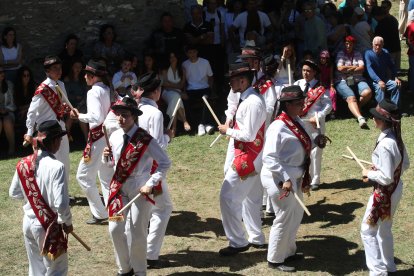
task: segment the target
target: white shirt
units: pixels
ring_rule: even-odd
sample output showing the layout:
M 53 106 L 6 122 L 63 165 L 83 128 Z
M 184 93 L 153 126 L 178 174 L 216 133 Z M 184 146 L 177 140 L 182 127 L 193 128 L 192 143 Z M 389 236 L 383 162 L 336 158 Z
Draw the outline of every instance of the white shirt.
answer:
M 378 141 L 377 139 L 378 144 L 372 154 L 372 162 L 376 169 L 377 170 L 370 170 L 367 176 L 371 180 L 376 182 L 384 186 L 389 185 L 394 182 L 394 174 L 395 170 L 398 166 L 401 161 L 401 155 L 397 145 L 396 138 L 394 133 L 390 128 L 383 131 L 379 136 Z M 408 155 L 406 150 L 404 146 L 404 156 L 401 177 L 403 172 L 409 168 L 410 163 Z
M 99 82 L 94 84 L 87 94 L 87 114 L 79 114 L 79 121 L 89 124 L 90 130 L 98 126 L 103 123 L 109 111 L 110 107 L 110 92 L 109 87 L 102 83 L 103 82 Z
M 245 42 L 245 33 L 247 25 L 247 15 L 248 15 L 247 11 L 245 11 L 241 13 L 234 19 L 233 25 L 237 30 L 238 28 L 240 39 L 240 46 L 244 48 Z M 261 24 L 260 35 L 264 35 L 265 28 L 269 27 L 271 24 L 270 20 L 267 14 L 264 13 L 260 11 L 257 11 L 259 16 L 260 22 Z
M 161 179 L 166 177 L 166 173 L 170 166 L 171 166 L 171 162 L 168 157 L 164 150 L 159 146 L 158 142 L 154 139 L 152 139 L 147 148 L 145 152 L 131 174 L 127 179 L 125 184 L 129 183 L 132 187 L 147 185 L 146 186 L 152 187 L 158 183 Z M 125 133 L 123 129 L 119 129 L 112 134 L 110 138 L 110 142 L 114 159 L 116 165 L 119 160 L 123 143 L 123 137 L 124 133 Z M 134 126 L 127 132 L 130 140 L 138 128 L 138 126 L 134 124 Z M 154 159 L 158 164 L 157 170 L 151 175 L 150 174 L 151 168 Z M 145 179 L 146 183 L 136 183 L 138 179 Z
M 187 90 L 194 90 L 205 89 L 209 87 L 208 78 L 214 75 L 213 74 L 210 64 L 206 59 L 198 57 L 197 61 L 193 63 L 189 60 L 184 61 L 182 65 L 183 69 L 185 70 L 187 83 Z
M 221 42 L 221 38 L 220 25 L 222 24 L 224 25 L 225 18 L 224 17 L 224 13 L 221 11 L 219 11 L 220 15 L 220 19 L 218 15 L 217 9 L 212 13 L 208 12 L 207 9 L 208 8 L 204 8 L 205 17 L 204 21 L 206 22 L 210 22 L 213 17 L 215 21 L 214 30 L 214 40 L 213 44 L 220 44 Z
M 155 139 L 156 139 L 161 148 L 166 149 L 170 140 L 169 136 L 164 133 L 164 127 L 163 116 L 162 112 L 158 108 L 156 102 L 148 98 L 142 97 L 138 107 L 143 113 L 138 119 L 138 125 L 145 130 Z
M 115 73 L 112 79 L 112 84 L 113 82 L 114 89 L 116 89 L 120 87 L 126 88 L 129 86 L 133 85 L 137 82 L 137 78 L 134 72 L 129 71 L 125 73 L 121 71 L 117 71 L 119 72 Z M 123 82 L 121 79 L 125 76 L 126 77 L 128 76 L 132 78 L 132 80 L 129 78 L 125 78 Z
M 301 178 L 304 172 L 305 152 L 301 142 L 296 136 L 286 125 L 282 120 L 275 120 L 270 125 L 266 133 L 262 159 L 263 161 L 263 169 L 266 169 L 272 172 L 274 178 L 282 182 L 285 182 L 290 179 L 294 185 L 293 188 L 297 187 L 297 179 Z M 298 116 L 295 120 L 303 126 L 302 122 Z
M 41 94 L 33 96 L 33 97 L 28 110 L 26 122 L 27 132 L 28 135 L 33 136 L 35 129 L 35 123 L 38 126 L 45 121 L 50 120 L 57 120 L 56 113 L 52 109 L 48 103 Z M 43 83 L 50 87 L 57 94 L 56 86 L 56 82 L 48 77 Z M 67 98 L 67 94 L 65 88 L 64 83 L 59 80 L 57 82 L 60 88 Z M 59 123 L 64 131 L 65 129 L 65 125 L 63 121 L 59 121 Z
M 72 225 L 72 216 L 70 211 L 68 189 L 68 185 L 65 181 L 65 171 L 64 164 L 56 159 L 53 155 L 45 151 L 38 150 L 38 163 L 35 174 L 36 181 L 42 196 L 49 207 L 58 214 L 58 223 L 60 224 L 64 223 L 67 225 Z M 31 219 L 37 219 L 25 194 L 19 177 L 16 170 L 9 191 L 9 196 L 14 199 L 24 199 L 25 203 L 23 207 L 25 215 Z

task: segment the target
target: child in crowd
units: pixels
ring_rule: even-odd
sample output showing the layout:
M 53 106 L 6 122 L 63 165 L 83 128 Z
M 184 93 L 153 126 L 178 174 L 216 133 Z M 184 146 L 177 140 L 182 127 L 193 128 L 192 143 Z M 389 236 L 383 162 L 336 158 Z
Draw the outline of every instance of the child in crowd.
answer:
M 131 71 L 132 65 L 132 57 L 124 57 L 121 66 L 121 70 L 114 74 L 112 81 L 113 86 L 114 88 L 118 93 L 122 97 L 126 95 L 127 88 L 128 88 L 133 85 L 137 82 L 137 78 L 134 72 Z

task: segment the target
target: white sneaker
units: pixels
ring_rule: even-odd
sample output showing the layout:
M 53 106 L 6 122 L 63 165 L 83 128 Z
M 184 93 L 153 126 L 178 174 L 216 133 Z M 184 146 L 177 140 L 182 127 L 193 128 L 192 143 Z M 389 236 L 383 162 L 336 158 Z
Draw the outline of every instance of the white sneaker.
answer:
M 206 134 L 206 130 L 204 125 L 203 124 L 199 124 L 198 129 L 198 136 L 202 136 Z
M 358 118 L 358 122 L 361 129 L 369 129 L 369 128 L 366 121 L 364 117 L 362 117 L 362 116 Z
M 209 135 L 213 134 L 214 132 L 214 127 L 210 125 L 206 125 L 205 130 Z

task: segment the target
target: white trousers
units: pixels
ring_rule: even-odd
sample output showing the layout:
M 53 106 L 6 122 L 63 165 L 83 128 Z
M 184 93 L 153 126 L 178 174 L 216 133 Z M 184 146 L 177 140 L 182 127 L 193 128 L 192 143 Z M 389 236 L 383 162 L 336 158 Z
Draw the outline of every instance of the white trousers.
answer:
M 361 226 L 361 236 L 364 246 L 366 258 L 366 263 L 371 276 L 378 275 L 388 275 L 388 272 L 396 272 L 396 266 L 394 260 L 394 247 L 392 229 L 393 217 L 402 195 L 403 186 L 401 181 L 391 197 L 391 219 L 383 221 L 379 219 L 376 226 L 370 226 L 366 221 L 373 203 L 373 195 L 370 196 L 365 214 Z
M 283 263 L 287 257 L 294 255 L 296 252 L 296 237 L 304 212 L 292 193 L 282 199 L 279 199 L 285 192 L 278 186 L 271 172 L 263 168 L 261 174 L 261 179 L 263 187 L 267 190 L 268 195 L 271 201 L 276 216 L 274 220 L 270 231 L 269 240 L 267 260 L 274 263 Z M 297 194 L 300 198 L 304 198 L 300 186 L 302 181 L 297 181 L 297 186 L 295 189 Z
M 163 193 L 160 195 L 154 197 L 155 205 L 156 206 L 152 205 L 151 210 L 151 214 L 150 223 L 147 240 L 147 259 L 152 260 L 158 260 L 167 227 L 173 208 L 172 202 L 169 194 L 168 187 L 165 178 L 162 182 Z
M 107 165 L 109 164 L 103 163 L 99 170 L 99 179 L 101 183 L 101 187 L 103 198 L 104 198 L 105 206 L 107 206 L 108 202 L 109 195 L 109 191 L 110 183 L 114 174 L 114 167 Z
M 261 210 L 263 191 L 260 181 L 259 175 L 251 176 L 244 180 L 241 180 L 237 173 L 231 168 L 227 170 L 222 186 L 220 194 L 220 200 L 221 214 L 223 226 L 226 236 L 229 241 L 229 245 L 233 247 L 244 247 L 250 243 L 257 244 L 265 244 L 265 237 L 261 228 L 262 224 L 261 219 Z M 246 230 L 248 235 L 248 240 L 246 237 Z M 243 227 L 243 221 L 245 227 Z
M 135 275 L 146 275 L 147 265 L 146 257 L 147 243 L 148 225 L 150 217 L 151 205 L 142 195 L 132 204 L 130 208 L 124 211 L 124 221 L 117 222 L 109 221 L 109 232 L 113 243 L 116 261 L 118 268 L 118 273 L 128 273 L 133 268 Z M 124 206 L 136 195 L 140 188 L 135 188 L 126 193 L 123 193 L 122 200 Z M 130 244 L 128 244 L 128 235 L 130 238 Z M 126 228 L 127 223 L 130 227 Z
M 67 184 L 68 185 L 69 185 L 70 165 L 70 158 L 69 154 L 70 150 L 69 147 L 69 143 L 67 135 L 64 135 L 62 138 L 61 144 L 59 149 L 55 154 L 56 159 L 60 161 L 64 164 L 65 172 L 65 180 Z
M 81 159 L 76 176 L 79 184 L 86 195 L 89 205 L 91 211 L 93 216 L 99 219 L 104 219 L 108 217 L 108 214 L 104 205 L 101 200 L 98 188 L 96 184 L 96 178 L 98 175 L 101 180 L 100 173 L 101 167 L 104 166 L 102 159 L 103 148 L 107 145 L 103 136 L 102 138 L 92 144 L 91 153 L 91 157 L 89 162 L 85 163 L 83 159 Z M 103 194 L 108 194 L 109 186 L 103 186 L 104 182 L 100 181 Z
M 320 148 L 316 146 L 312 149 L 310 159 L 311 157 L 311 162 L 309 170 L 310 172 L 311 180 L 311 184 L 320 184 L 321 167 L 322 161 L 322 157 L 323 149 Z M 318 135 L 318 131 L 308 122 L 304 122 L 305 127 L 312 140 Z M 320 126 L 321 134 L 325 134 L 325 119 L 320 119 Z
M 54 276 L 60 276 L 68 274 L 68 256 L 66 252 L 53 261 L 44 256 L 40 255 L 41 248 L 43 245 L 46 233 L 38 219 L 31 219 L 24 215 L 23 222 L 23 230 L 25 245 L 27 253 L 29 264 L 29 276 L 37 276 L 41 275 Z

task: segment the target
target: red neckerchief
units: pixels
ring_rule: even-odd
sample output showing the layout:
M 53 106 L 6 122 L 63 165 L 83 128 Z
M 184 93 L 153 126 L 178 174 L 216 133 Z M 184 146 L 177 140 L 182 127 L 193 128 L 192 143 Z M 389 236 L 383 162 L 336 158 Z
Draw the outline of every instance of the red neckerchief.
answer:
M 90 161 L 91 155 L 91 149 L 94 142 L 95 142 L 104 136 L 104 133 L 102 128 L 103 124 L 100 124 L 100 125 L 94 128 L 89 130 L 87 142 L 86 146 L 83 152 L 83 159 L 85 163 L 88 163 Z
M 55 113 L 58 120 L 61 120 L 66 112 L 66 109 L 58 95 L 47 85 L 45 83 L 41 83 L 36 90 L 34 96 L 41 94 L 54 112 Z
M 266 75 L 263 75 L 253 86 L 253 88 L 257 89 L 261 95 L 264 95 L 269 88 L 274 85 L 272 81 L 271 80 L 266 78 Z
M 117 163 L 115 172 L 112 178 L 110 185 L 110 194 L 108 200 L 108 205 L 109 221 L 116 221 L 123 220 L 123 214 L 118 216 L 117 212 L 122 209 L 123 205 L 122 201 L 122 197 L 120 193 L 123 184 L 133 171 L 141 159 L 147 149 L 150 142 L 152 140 L 152 136 L 147 133 L 144 129 L 138 128 L 132 137 L 129 143 L 125 149 L 122 153 Z
M 57 223 L 57 215 L 46 202 L 43 197 L 36 181 L 35 172 L 35 167 L 37 156 L 37 150 L 35 153 L 22 159 L 17 163 L 16 168 L 17 172 L 25 194 L 36 217 L 38 219 L 46 233 L 44 242 L 41 249 L 41 254 L 48 257 L 52 260 L 54 260 L 67 251 L 67 235 L 64 233 L 61 225 Z
M 308 188 L 306 187 L 310 185 L 310 175 L 309 171 L 310 161 L 310 157 L 312 146 L 312 142 L 309 136 L 303 127 L 289 116 L 287 113 L 283 112 L 278 116 L 277 115 L 276 120 L 280 120 L 284 122 L 286 125 L 298 139 L 301 143 L 305 151 L 305 162 L 304 166 L 305 168 L 305 173 L 303 177 L 302 186 L 302 188 Z
M 307 93 L 307 98 L 306 96 L 304 107 L 302 112 L 301 117 L 306 116 L 306 115 L 310 109 L 325 92 L 325 88 L 322 86 L 317 87 L 315 88 L 315 86 L 319 84 L 319 81 L 314 87 L 309 89 Z
M 401 160 L 394 172 L 393 179 L 393 183 L 385 186 L 378 183 L 374 183 L 373 198 L 373 203 L 368 217 L 366 222 L 372 226 L 376 225 L 379 219 L 383 220 L 383 221 L 391 218 L 391 197 L 393 193 L 397 187 L 399 183 L 402 171 L 402 167 L 404 156 L 403 143 L 401 137 L 401 132 L 400 123 L 393 123 L 393 129 L 397 138 L 397 143 L 401 156 Z

